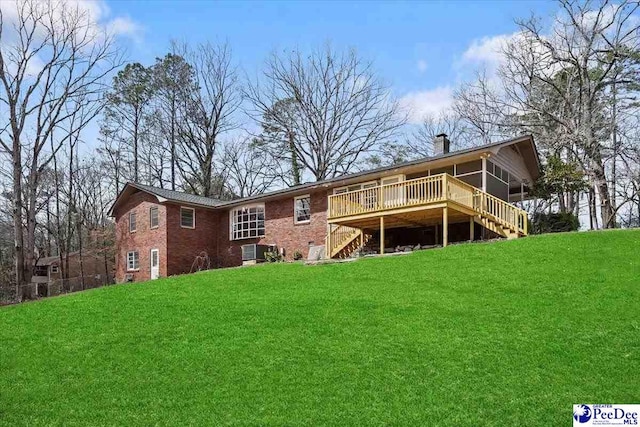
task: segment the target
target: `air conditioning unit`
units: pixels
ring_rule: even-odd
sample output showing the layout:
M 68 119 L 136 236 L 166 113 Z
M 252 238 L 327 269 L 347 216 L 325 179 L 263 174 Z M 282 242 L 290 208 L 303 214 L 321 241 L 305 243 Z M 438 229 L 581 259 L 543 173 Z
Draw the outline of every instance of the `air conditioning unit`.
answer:
M 273 249 L 273 245 L 255 244 L 249 244 L 245 245 L 242 245 L 242 262 L 261 262 L 265 260 L 265 253 Z

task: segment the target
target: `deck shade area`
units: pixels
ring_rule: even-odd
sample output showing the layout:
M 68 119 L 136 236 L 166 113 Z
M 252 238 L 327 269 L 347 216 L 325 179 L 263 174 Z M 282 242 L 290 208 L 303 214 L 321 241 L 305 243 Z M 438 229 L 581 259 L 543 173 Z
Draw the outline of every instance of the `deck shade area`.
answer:
M 440 224 L 442 228 L 442 245 L 447 246 L 449 224 L 454 223 L 468 222 L 471 236 L 476 222 L 499 234 L 510 238 L 527 234 L 527 212 L 497 197 L 446 173 L 441 174 L 418 178 L 346 192 L 329 196 L 328 221 L 332 225 L 327 240 L 327 255 L 331 257 L 338 253 L 344 242 L 362 241 L 363 230 L 375 230 L 380 232 L 380 252 L 384 251 L 384 228 L 405 227 L 416 227 Z

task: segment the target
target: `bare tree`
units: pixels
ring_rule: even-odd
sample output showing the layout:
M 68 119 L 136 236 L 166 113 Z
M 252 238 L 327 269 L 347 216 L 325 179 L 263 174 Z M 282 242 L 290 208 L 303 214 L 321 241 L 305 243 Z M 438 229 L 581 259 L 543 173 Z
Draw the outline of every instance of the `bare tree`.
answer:
M 164 58 L 157 58 L 153 68 L 153 80 L 155 92 L 155 101 L 157 112 L 156 128 L 161 131 L 168 143 L 170 170 L 169 178 L 171 190 L 176 190 L 178 155 L 177 151 L 178 141 L 178 121 L 182 120 L 180 106 L 185 100 L 192 96 L 196 88 L 192 67 L 180 56 L 170 52 Z
M 252 104 L 251 115 L 262 125 L 269 125 L 263 121 L 267 118 L 279 123 L 295 126 L 295 151 L 301 164 L 317 181 L 336 176 L 354 169 L 367 152 L 377 144 L 393 139 L 407 119 L 400 111 L 397 103 L 391 96 L 387 87 L 376 78 L 371 64 L 361 60 L 353 50 L 340 54 L 328 46 L 307 55 L 297 51 L 286 54 L 273 54 L 266 64 L 261 81 L 250 85 L 245 92 Z M 285 117 L 274 117 L 279 111 L 272 107 L 282 100 L 292 100 L 295 108 L 287 109 Z
M 487 144 L 496 140 L 511 136 L 515 132 L 509 119 L 511 111 L 505 105 L 501 90 L 494 85 L 484 71 L 476 73 L 476 79 L 460 86 L 454 93 L 454 102 L 452 108 L 452 117 L 449 121 L 453 120 L 461 122 L 461 124 L 451 124 L 453 129 L 463 134 L 466 141 L 471 144 Z
M 196 194 L 207 196 L 216 196 L 216 177 L 214 171 L 214 158 L 221 136 L 236 127 L 233 117 L 240 104 L 241 99 L 236 70 L 232 63 L 230 47 L 225 44 L 217 46 L 206 42 L 193 48 L 186 45 L 174 45 L 173 51 L 187 62 L 192 68 L 197 88 L 191 95 L 180 98 L 181 119 L 178 123 L 178 155 L 180 160 L 178 164 L 180 172 L 188 190 Z
M 273 186 L 280 174 L 273 171 L 277 170 L 267 153 L 255 146 L 248 138 L 244 138 L 225 144 L 221 161 L 225 168 L 225 173 L 227 185 L 231 193 L 240 198 L 262 194 Z
M 411 151 L 415 157 L 427 157 L 433 155 L 433 141 L 436 136 L 443 133 L 447 134 L 452 144 L 454 149 L 467 148 L 479 142 L 471 136 L 468 124 L 456 113 L 452 111 L 443 112 L 438 115 L 426 115 L 416 133 L 408 142 Z
M 7 125 L 0 129 L 0 145 L 12 163 L 12 192 L 16 261 L 16 284 L 21 285 L 30 280 L 34 261 L 37 197 L 42 175 L 66 137 L 60 133 L 71 134 L 84 127 L 86 123 L 70 123 L 69 118 L 74 114 L 68 107 L 74 103 L 88 109 L 98 107 L 104 90 L 103 80 L 120 62 L 109 35 L 98 30 L 88 15 L 78 7 L 64 2 L 44 2 L 29 0 L 18 3 L 14 22 L 6 21 L 0 10 L 0 37 L 4 43 L 0 53 L 0 104 L 6 105 Z M 57 141 L 49 151 L 50 139 L 55 137 Z
M 129 148 L 133 159 L 133 181 L 139 182 L 141 173 L 140 158 L 141 152 L 148 136 L 148 121 L 153 93 L 152 75 L 151 70 L 138 63 L 130 63 L 113 78 L 113 87 L 107 94 L 107 101 L 101 131 L 113 138 L 121 138 Z
M 568 140 L 567 147 L 576 147 L 576 155 L 592 181 L 600 202 L 600 211 L 603 227 L 608 228 L 615 225 L 615 210 L 607 178 L 605 144 L 610 127 L 610 118 L 603 114 L 607 94 L 615 84 L 623 84 L 628 76 L 618 73 L 618 66 L 639 50 L 639 29 L 633 18 L 640 7 L 637 2 L 624 1 L 616 4 L 607 2 L 579 2 L 563 0 L 561 4 L 561 12 L 555 20 L 549 34 L 540 21 L 534 18 L 518 22 L 522 34 L 508 44 L 505 50 L 506 61 L 500 72 L 506 94 L 512 108 L 518 114 L 535 115 L 542 121 L 554 124 Z M 536 91 L 541 91 L 550 96 L 531 96 Z

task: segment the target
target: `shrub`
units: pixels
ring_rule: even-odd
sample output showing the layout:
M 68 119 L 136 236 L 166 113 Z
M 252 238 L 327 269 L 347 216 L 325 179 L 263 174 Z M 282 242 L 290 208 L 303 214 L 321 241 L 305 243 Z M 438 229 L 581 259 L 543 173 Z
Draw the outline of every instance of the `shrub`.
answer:
M 268 262 L 278 262 L 282 261 L 282 256 L 276 248 L 274 251 L 269 251 L 264 253 L 265 260 Z
M 556 233 L 559 232 L 576 231 L 579 229 L 580 225 L 578 217 L 571 213 L 538 213 L 533 216 L 531 223 L 531 230 L 532 234 Z

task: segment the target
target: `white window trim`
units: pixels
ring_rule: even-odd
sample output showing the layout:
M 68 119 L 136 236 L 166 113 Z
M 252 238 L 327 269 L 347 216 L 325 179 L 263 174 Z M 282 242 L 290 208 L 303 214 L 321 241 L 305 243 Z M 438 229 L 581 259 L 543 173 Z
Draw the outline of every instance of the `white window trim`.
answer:
M 391 185 L 400 183 L 405 181 L 406 175 L 404 174 L 396 174 L 398 175 L 393 175 L 381 178 L 380 183 L 381 181 L 381 185 Z M 383 181 L 389 180 L 395 178 L 399 178 L 397 182 L 387 184 L 383 184 Z
M 151 206 L 149 209 L 149 225 L 150 229 L 155 229 L 159 228 L 159 210 L 158 206 Z M 155 209 L 157 213 L 157 223 L 154 227 L 152 224 L 151 218 L 152 220 L 151 212 Z
M 138 271 L 140 270 L 139 266 L 140 262 L 139 252 L 137 251 L 128 251 L 126 255 L 127 271 Z M 137 253 L 138 255 L 138 267 L 136 268 L 131 268 L 130 265 L 129 260 L 129 256 L 132 254 L 136 254 Z M 133 257 L 134 265 L 135 263 L 135 255 Z
M 478 175 L 482 174 L 482 171 L 476 171 L 472 172 L 469 172 L 457 175 L 455 176 L 458 177 L 464 177 L 474 175 Z
M 135 212 L 130 212 L 129 215 L 129 232 L 132 233 L 136 232 L 137 230 L 137 213 Z M 132 229 L 132 223 L 131 219 L 133 215 L 135 218 L 135 227 L 136 228 Z
M 311 198 L 310 194 L 305 194 L 307 195 L 303 195 L 295 197 L 294 198 L 293 208 L 294 218 L 294 224 L 309 224 L 311 221 Z M 297 201 L 301 199 L 305 199 L 306 198 L 310 199 L 309 200 L 309 219 L 300 221 L 296 218 L 298 217 L 297 212 Z
M 487 168 L 487 174 L 508 185 L 512 178 L 517 181 L 517 179 L 514 174 L 513 174 L 506 168 L 496 164 L 496 163 L 492 161 L 488 161 L 492 165 L 491 169 Z M 502 178 L 495 175 L 495 167 L 499 168 L 503 171 L 507 172 L 507 177 L 508 181 L 503 180 Z
M 180 226 L 181 228 L 190 229 L 195 229 L 196 227 L 196 212 L 195 208 L 194 208 L 182 206 L 180 208 Z M 182 220 L 182 211 L 185 210 L 191 210 L 193 213 L 193 225 L 191 226 L 187 226 L 183 225 Z
M 56 273 L 56 275 L 59 271 L 58 265 L 51 265 L 51 273 Z
M 229 241 L 238 240 L 243 240 L 260 238 L 264 238 L 266 235 L 266 209 L 264 203 L 257 203 L 251 204 L 238 206 L 230 209 L 229 212 Z M 249 209 L 253 207 L 262 207 L 263 211 L 265 226 L 264 225 L 265 234 L 254 236 L 234 238 L 233 228 L 233 224 L 234 212 L 243 209 Z
M 371 188 L 379 185 L 378 181 L 376 180 L 372 180 L 374 181 L 368 181 L 360 183 L 355 183 L 350 185 L 339 187 L 333 189 L 333 195 L 338 194 L 337 192 L 341 190 L 348 190 L 345 192 L 349 192 L 348 188 L 353 186 L 358 185 L 360 186 L 359 190 L 351 190 L 354 191 L 358 191 L 367 188 Z

